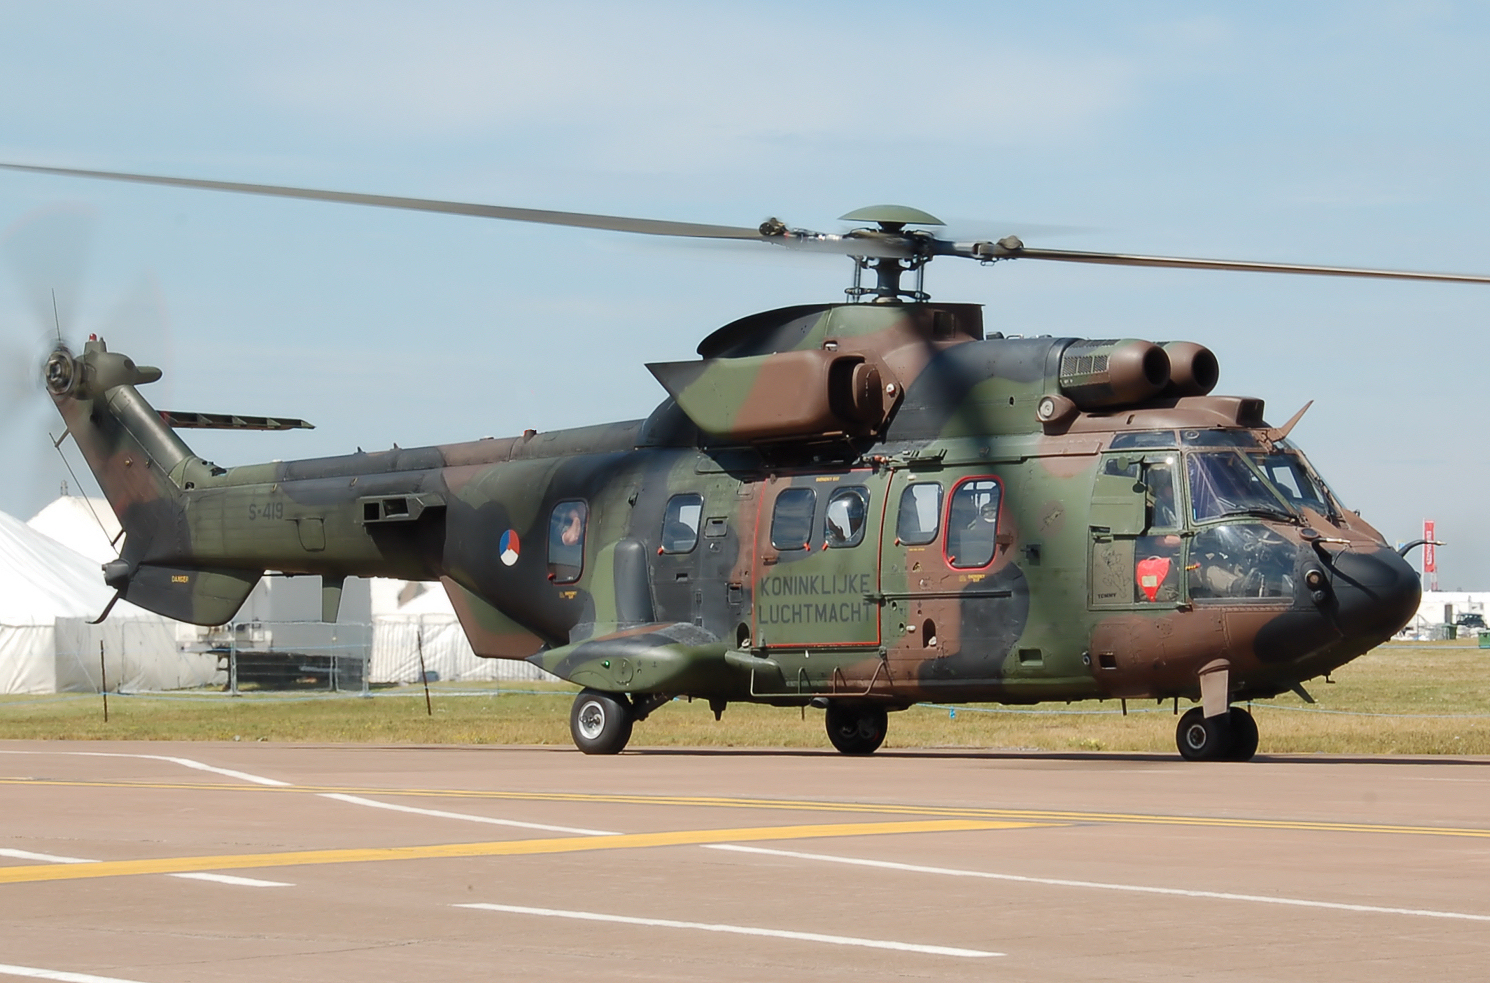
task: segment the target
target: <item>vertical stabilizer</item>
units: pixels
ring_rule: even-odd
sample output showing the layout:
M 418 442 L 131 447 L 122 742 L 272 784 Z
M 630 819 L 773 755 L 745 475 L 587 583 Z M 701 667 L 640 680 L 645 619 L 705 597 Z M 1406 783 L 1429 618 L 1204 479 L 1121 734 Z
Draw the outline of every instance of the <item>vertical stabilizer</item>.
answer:
M 198 459 L 135 387 L 160 379 L 160 369 L 137 365 L 125 355 L 108 351 L 103 340 L 92 338 L 76 356 L 60 345 L 46 363 L 46 385 L 72 436 L 126 534 L 120 558 L 104 566 L 104 578 L 125 600 L 166 616 L 198 624 L 223 624 L 237 612 L 263 571 L 204 568 L 191 549 L 184 496 L 198 471 L 206 472 L 211 466 Z

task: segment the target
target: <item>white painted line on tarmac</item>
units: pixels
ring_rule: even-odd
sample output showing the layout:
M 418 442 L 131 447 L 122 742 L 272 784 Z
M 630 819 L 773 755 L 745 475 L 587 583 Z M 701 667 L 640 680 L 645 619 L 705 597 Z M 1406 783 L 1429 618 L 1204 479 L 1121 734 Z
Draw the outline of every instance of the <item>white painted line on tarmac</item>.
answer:
M 0 855 L 17 859 L 66 864 L 93 863 L 98 861 L 86 859 L 67 857 L 10 848 L 0 848 Z
M 363 806 L 438 818 L 451 819 L 501 826 L 593 836 L 621 835 L 614 832 L 508 820 L 468 814 L 426 809 L 384 802 L 341 793 L 318 793 L 321 797 Z
M 1490 915 L 1423 909 L 1401 908 L 1197 890 L 1026 876 L 834 856 L 729 844 L 705 844 L 703 848 L 737 852 L 759 854 L 911 872 L 1057 886 L 1233 901 L 1357 912 L 1490 922 Z
M 54 754 L 58 755 L 121 758 L 165 761 L 196 770 L 213 773 L 255 784 L 280 787 L 291 787 L 290 783 L 254 775 L 240 771 L 213 766 L 191 759 L 172 756 L 110 752 L 48 751 L 16 750 L 0 750 L 0 754 Z
M 90 974 L 61 971 L 30 967 L 0 964 L 0 975 L 50 980 L 62 983 L 140 983 L 136 981 Z
M 320 793 L 321 797 L 358 805 L 433 817 L 536 830 L 594 836 L 619 835 L 615 832 L 499 819 L 468 814 L 418 808 L 381 802 L 357 796 L 335 793 Z M 194 769 L 213 773 L 255 784 L 278 787 L 293 787 L 292 783 L 255 775 L 240 771 L 212 766 L 196 760 L 173 756 L 103 752 L 45 751 L 4 750 L 0 753 L 17 754 L 55 754 L 79 756 L 132 758 L 165 761 Z
M 285 882 L 278 882 L 228 875 L 208 873 L 176 873 L 167 876 L 215 882 L 239 886 L 264 887 L 286 887 L 295 885 Z M 18 859 L 65 864 L 87 864 L 100 862 L 92 859 L 73 858 L 10 848 L 0 848 L 0 856 L 10 857 Z
M 767 937 L 936 955 L 976 958 L 1002 956 L 998 952 L 882 940 L 731 925 L 645 918 L 576 911 L 482 903 L 452 905 L 462 908 L 653 927 L 687 929 L 761 937 Z
M 257 887 L 289 887 L 294 885 L 287 882 L 279 882 L 229 875 L 199 872 L 177 873 L 169 875 L 173 877 L 227 884 L 236 886 Z

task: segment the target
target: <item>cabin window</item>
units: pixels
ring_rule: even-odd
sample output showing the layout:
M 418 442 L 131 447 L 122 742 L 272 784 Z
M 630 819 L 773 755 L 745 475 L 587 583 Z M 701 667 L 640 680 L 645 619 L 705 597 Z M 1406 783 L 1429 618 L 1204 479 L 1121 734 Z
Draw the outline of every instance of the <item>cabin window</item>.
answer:
M 588 513 L 588 505 L 582 500 L 571 500 L 558 503 L 552 512 L 549 526 L 548 569 L 550 579 L 556 583 L 570 583 L 578 580 L 583 570 L 584 545 Z
M 995 552 L 1002 490 L 997 480 L 992 478 L 978 478 L 961 481 L 953 490 L 948 512 L 946 556 L 951 566 L 964 569 L 985 567 L 992 562 Z
M 816 492 L 811 488 L 787 488 L 780 492 L 774 505 L 771 529 L 771 545 L 778 550 L 791 550 L 808 549 L 813 529 L 813 519 L 815 510 Z
M 939 533 L 942 496 L 942 485 L 938 482 L 921 482 L 906 487 L 900 497 L 897 522 L 897 538 L 902 545 L 925 545 L 934 541 Z
M 824 532 L 824 542 L 830 548 L 843 548 L 856 546 L 864 539 L 869 503 L 869 491 L 863 486 L 848 486 L 836 490 L 830 498 L 825 509 Z
M 661 548 L 663 553 L 685 554 L 691 552 L 697 544 L 703 500 L 701 495 L 689 493 L 672 496 L 668 501 L 665 510 L 661 533 Z

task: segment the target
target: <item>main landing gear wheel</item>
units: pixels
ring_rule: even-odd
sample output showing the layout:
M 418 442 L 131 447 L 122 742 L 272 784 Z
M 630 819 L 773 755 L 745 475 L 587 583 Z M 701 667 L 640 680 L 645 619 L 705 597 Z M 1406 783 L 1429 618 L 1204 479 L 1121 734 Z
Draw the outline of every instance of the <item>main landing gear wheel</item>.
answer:
M 1176 743 L 1183 758 L 1194 761 L 1248 761 L 1255 755 L 1259 741 L 1258 729 L 1254 718 L 1244 708 L 1232 706 L 1226 714 L 1206 719 L 1200 706 L 1190 709 L 1180 718 L 1176 733 Z
M 571 735 L 575 744 L 585 754 L 617 754 L 625 747 L 632 733 L 633 721 L 632 707 L 624 696 L 586 688 L 578 694 L 572 706 L 570 718 Z
M 850 755 L 868 755 L 877 750 L 884 741 L 887 731 L 887 712 L 884 707 L 873 704 L 859 704 L 845 703 L 835 700 L 828 703 L 825 715 L 826 728 L 830 741 L 839 752 Z
M 1229 711 L 1232 744 L 1224 759 L 1232 761 L 1250 761 L 1257 751 L 1259 740 L 1258 728 L 1254 717 L 1242 707 L 1232 706 Z
M 1194 707 L 1182 715 L 1177 726 L 1176 741 L 1180 753 L 1185 760 L 1196 761 L 1223 760 L 1232 744 L 1229 714 L 1206 718 L 1201 707 Z

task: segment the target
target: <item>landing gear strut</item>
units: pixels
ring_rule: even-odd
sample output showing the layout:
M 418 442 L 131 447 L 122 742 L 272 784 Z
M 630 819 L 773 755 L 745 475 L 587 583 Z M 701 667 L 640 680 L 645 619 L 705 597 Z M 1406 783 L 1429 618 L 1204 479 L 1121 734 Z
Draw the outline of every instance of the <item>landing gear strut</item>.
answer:
M 882 705 L 862 703 L 849 703 L 833 700 L 828 702 L 825 715 L 825 724 L 830 741 L 837 750 L 847 755 L 868 755 L 878 749 L 885 738 L 887 730 L 887 711 Z
M 1225 714 L 1205 718 L 1202 707 L 1193 707 L 1181 717 L 1176 730 L 1176 741 L 1180 754 L 1188 761 L 1248 761 L 1256 754 L 1259 738 L 1257 725 L 1251 714 L 1241 707 L 1231 706 Z

